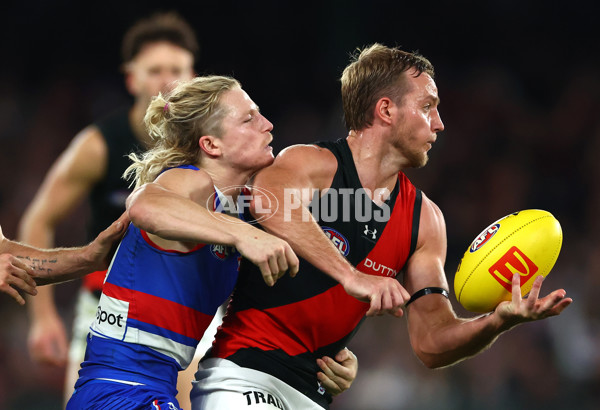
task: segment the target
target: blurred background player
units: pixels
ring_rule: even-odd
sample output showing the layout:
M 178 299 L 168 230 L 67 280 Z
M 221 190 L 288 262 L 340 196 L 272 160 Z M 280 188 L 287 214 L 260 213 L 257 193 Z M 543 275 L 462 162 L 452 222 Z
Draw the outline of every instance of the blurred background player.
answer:
M 152 97 L 167 90 L 172 82 L 179 79 L 192 79 L 194 72 L 194 61 L 199 48 L 194 32 L 187 22 L 174 12 L 156 14 L 138 21 L 125 33 L 122 44 L 122 57 L 126 88 L 133 98 L 132 105 L 117 109 L 107 117 L 83 129 L 51 167 L 33 200 L 25 212 L 19 226 L 19 240 L 37 247 L 50 248 L 54 246 L 54 238 L 57 225 L 89 195 L 91 216 L 88 222 L 88 238 L 93 238 L 125 210 L 125 201 L 130 191 L 121 176 L 130 163 L 127 155 L 132 152 L 140 152 L 149 148 L 150 140 L 144 128 L 143 118 Z M 49 286 L 39 289 L 37 297 L 28 304 L 31 321 L 28 342 L 30 354 L 35 361 L 61 366 L 66 364 L 65 397 L 70 396 L 85 349 L 85 338 L 96 311 L 105 272 L 101 271 L 85 276 L 77 301 L 70 348 L 65 327 L 56 309 L 53 287 Z

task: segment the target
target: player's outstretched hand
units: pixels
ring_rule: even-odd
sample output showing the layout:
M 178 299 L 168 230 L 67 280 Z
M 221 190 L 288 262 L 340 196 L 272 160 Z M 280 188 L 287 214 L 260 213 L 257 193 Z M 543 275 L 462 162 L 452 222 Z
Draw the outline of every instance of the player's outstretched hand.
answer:
M 25 305 L 25 300 L 17 290 L 18 289 L 32 295 L 36 295 L 37 293 L 35 280 L 31 276 L 33 272 L 30 266 L 29 266 L 13 255 L 6 253 L 0 255 L 0 291 L 6 293 L 12 297 L 21 305 Z
M 255 228 L 252 233 L 247 235 L 240 241 L 236 245 L 237 251 L 243 256 L 259 267 L 265 283 L 269 286 L 273 286 L 287 271 L 292 278 L 297 274 L 299 266 L 299 260 L 288 243 L 281 239 Z
M 335 356 L 335 360 L 327 356 L 316 360 L 322 371 L 317 373 L 318 380 L 328 393 L 335 396 L 347 390 L 352 384 L 357 375 L 358 365 L 358 361 L 355 355 L 349 349 L 345 348 Z
M 566 291 L 562 289 L 555 290 L 543 298 L 539 296 L 544 276 L 537 276 L 528 295 L 525 299 L 521 297 L 520 280 L 520 276 L 517 272 L 512 279 L 512 300 L 503 302 L 498 305 L 495 311 L 505 322 L 509 326 L 513 326 L 520 323 L 538 320 L 558 315 L 574 301 L 570 298 L 566 298 Z
M 348 275 L 343 286 L 346 292 L 359 300 L 370 303 L 370 307 L 366 314 L 368 316 L 381 315 L 388 313 L 398 317 L 404 316 L 402 308 L 410 298 L 409 294 L 400 284 L 397 280 L 393 278 L 370 275 L 355 270 L 353 275 Z
M 95 270 L 103 270 L 107 269 L 109 265 L 117 245 L 122 238 L 130 222 L 129 217 L 127 212 L 124 212 L 121 216 L 95 238 L 94 241 L 87 245 L 86 255 L 86 259 L 91 263 Z

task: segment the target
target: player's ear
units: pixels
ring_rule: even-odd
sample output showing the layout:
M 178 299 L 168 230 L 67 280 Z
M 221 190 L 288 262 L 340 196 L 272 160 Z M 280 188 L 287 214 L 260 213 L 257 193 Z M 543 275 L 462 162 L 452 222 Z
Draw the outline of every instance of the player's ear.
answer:
M 375 118 L 380 120 L 387 124 L 391 124 L 392 120 L 393 103 L 391 99 L 387 97 L 381 97 L 377 102 L 375 106 L 374 113 Z
M 215 158 L 222 154 L 220 145 L 221 141 L 217 138 L 211 135 L 203 135 L 199 140 L 199 148 L 209 156 Z
M 122 65 L 121 69 L 123 73 L 125 81 L 125 85 L 128 92 L 132 95 L 136 95 L 136 87 L 134 79 L 134 76 L 132 72 L 132 64 L 134 64 L 130 62 Z

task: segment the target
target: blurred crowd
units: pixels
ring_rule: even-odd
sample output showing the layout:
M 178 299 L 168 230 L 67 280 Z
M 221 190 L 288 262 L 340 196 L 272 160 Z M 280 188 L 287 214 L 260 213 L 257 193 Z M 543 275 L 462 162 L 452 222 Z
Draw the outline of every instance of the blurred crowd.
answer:
M 490 223 L 516 210 L 535 208 L 551 211 L 563 226 L 564 242 L 558 261 L 542 287 L 542 292 L 563 287 L 575 301 L 560 317 L 522 326 L 504 335 L 492 348 L 477 356 L 447 369 L 429 370 L 420 364 L 410 349 L 404 318 L 378 317 L 367 320 L 349 346 L 359 357 L 359 374 L 351 389 L 335 399 L 332 408 L 339 410 L 557 409 L 561 408 L 598 409 L 600 405 L 600 300 L 595 293 L 600 281 L 600 168 L 600 69 L 597 57 L 587 59 L 547 46 L 545 53 L 524 41 L 513 48 L 529 46 L 517 59 L 477 58 L 475 50 L 466 62 L 425 43 L 420 50 L 434 62 L 441 101 L 440 111 L 447 130 L 439 135 L 426 168 L 408 171 L 411 180 L 439 205 L 446 218 L 448 235 L 447 276 L 452 291 L 454 271 L 471 241 Z M 31 81 L 17 75 L 0 79 L 0 221 L 5 235 L 15 239 L 18 220 L 53 162 L 80 129 L 127 100 L 119 73 L 115 71 L 57 70 L 53 76 Z M 276 152 L 289 144 L 344 137 L 336 78 L 353 48 L 369 41 L 387 41 L 375 35 L 360 37 L 360 30 L 339 43 L 341 50 L 333 50 L 337 34 L 313 50 L 302 51 L 303 64 L 294 72 L 290 64 L 260 73 L 249 64 L 239 69 L 210 62 L 211 47 L 207 33 L 198 31 L 205 50 L 201 60 L 203 71 L 236 75 L 274 125 Z M 28 323 L 26 310 L 4 295 L 0 299 L 0 409 L 59 409 L 62 401 L 62 370 L 32 364 L 26 346 Z M 83 243 L 87 207 L 83 206 L 62 224 L 57 236 L 57 245 L 75 245 Z M 70 321 L 75 283 L 58 286 L 57 296 L 62 315 Z M 292 81 L 311 83 L 308 92 L 324 94 L 311 99 L 291 92 L 282 99 L 282 90 Z M 451 298 L 459 315 L 474 316 L 458 305 L 451 291 Z M 276 60 L 278 51 L 275 46 L 269 52 Z

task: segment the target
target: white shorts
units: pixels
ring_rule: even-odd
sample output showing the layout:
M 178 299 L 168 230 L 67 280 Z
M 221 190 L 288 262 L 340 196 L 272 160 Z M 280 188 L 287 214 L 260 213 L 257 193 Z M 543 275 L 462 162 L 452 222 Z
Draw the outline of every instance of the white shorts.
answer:
M 72 337 L 69 349 L 69 362 L 74 363 L 81 364 L 84 359 L 87 342 L 87 336 L 89 329 L 95 318 L 98 306 L 99 300 L 94 294 L 87 289 L 82 287 L 79 292 L 75 306 L 72 330 Z
M 247 408 L 251 410 L 323 410 L 323 408 L 306 396 L 280 380 L 268 374 L 255 370 L 241 367 L 226 359 L 212 358 L 200 363 L 198 371 L 195 376 L 196 380 L 192 382 L 191 398 L 192 410 L 204 410 L 241 409 Z

